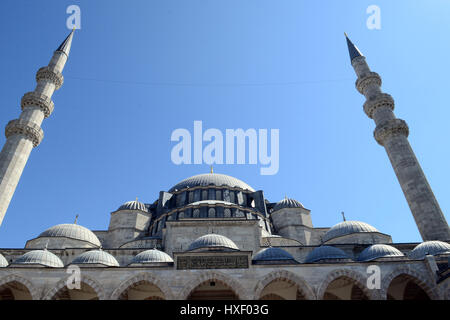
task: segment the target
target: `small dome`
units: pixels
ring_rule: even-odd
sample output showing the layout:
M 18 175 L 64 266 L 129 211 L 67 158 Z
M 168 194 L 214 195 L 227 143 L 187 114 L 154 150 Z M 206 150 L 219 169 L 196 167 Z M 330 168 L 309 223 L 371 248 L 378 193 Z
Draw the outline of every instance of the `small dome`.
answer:
M 269 248 L 265 248 L 257 252 L 254 256 L 252 260 L 255 261 L 277 261 L 296 262 L 293 256 L 288 252 L 280 248 L 270 247 Z
M 44 237 L 64 237 L 82 241 L 88 242 L 96 246 L 100 247 L 101 245 L 100 241 L 94 233 L 88 229 L 82 226 L 75 224 L 59 224 L 48 229 L 41 233 L 37 238 Z
M 136 200 L 134 201 L 130 201 L 126 202 L 119 207 L 117 211 L 122 210 L 138 210 L 146 212 L 148 212 L 148 210 L 145 205 L 145 204 Z
M 118 268 L 119 264 L 115 258 L 110 254 L 102 250 L 92 250 L 83 253 L 76 257 L 72 262 L 72 264 L 100 264 L 106 266 L 114 266 Z
M 60 258 L 46 249 L 42 250 L 35 250 L 27 252 L 14 261 L 12 264 L 25 265 L 39 265 L 49 267 L 59 268 L 60 267 L 64 267 L 64 265 Z
M 375 244 L 366 248 L 362 251 L 358 257 L 359 262 L 360 261 L 371 261 L 379 258 L 394 257 L 404 257 L 404 255 L 401 251 L 394 247 L 389 245 L 383 244 Z
M 254 191 L 254 189 L 244 182 L 234 177 L 222 174 L 212 173 L 208 173 L 206 174 L 201 174 L 193 176 L 183 180 L 171 188 L 168 192 L 172 192 L 176 190 L 182 190 L 188 187 L 192 188 L 198 186 L 207 186 L 211 185 L 219 187 L 223 186 L 232 188 L 236 187 L 245 190 Z
M 6 267 L 8 266 L 8 262 L 5 257 L 1 254 L 0 255 L 0 267 Z
M 225 249 L 240 250 L 237 246 L 233 241 L 226 237 L 221 235 L 215 234 L 208 234 L 198 238 L 189 246 L 188 251 L 189 251 L 201 248 L 220 249 Z
M 132 264 L 137 263 L 141 264 L 150 263 L 172 263 L 173 259 L 167 254 L 166 253 L 156 249 L 150 249 L 152 250 L 147 250 L 140 253 L 134 257 L 131 263 Z
M 445 253 L 450 253 L 450 244 L 447 243 L 442 241 L 426 241 L 416 246 L 409 254 L 409 258 L 416 260 L 420 260 L 424 259 L 426 255 L 435 255 Z
M 374 232 L 380 232 L 376 228 L 366 223 L 358 221 L 345 221 L 337 224 L 327 231 L 323 238 L 323 242 L 326 242 L 332 239 L 351 234 L 355 233 Z
M 332 246 L 328 246 L 324 245 L 326 246 L 321 246 L 316 248 L 308 254 L 305 260 L 305 263 L 311 263 L 318 262 L 322 260 L 337 259 L 349 259 L 349 256 L 342 250 L 338 248 Z
M 294 199 L 286 198 L 276 203 L 276 204 L 273 209 L 273 211 L 275 211 L 286 208 L 304 208 L 302 204 L 298 201 Z

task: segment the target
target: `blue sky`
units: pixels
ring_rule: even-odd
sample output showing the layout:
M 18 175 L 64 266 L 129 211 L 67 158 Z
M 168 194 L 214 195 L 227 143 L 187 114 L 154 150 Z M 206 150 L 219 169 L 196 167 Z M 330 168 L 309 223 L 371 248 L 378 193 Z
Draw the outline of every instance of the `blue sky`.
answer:
M 36 1 L 3 1 L 0 16 L 0 38 L 3 44 L 0 54 L 2 99 L 0 121 L 3 126 L 20 115 L 20 99 L 25 92 L 35 90 L 35 71 L 48 63 L 53 52 L 68 33 L 66 8 L 75 3 L 81 8 L 81 29 L 76 31 L 69 60 L 63 73 L 66 82 L 53 96 L 55 111 L 42 125 L 46 138 L 32 152 L 0 230 L 0 248 L 19 248 L 50 226 L 73 222 L 79 213 L 78 223 L 93 230 L 108 229 L 109 214 L 125 202 L 136 198 L 150 204 L 157 199 L 159 191 L 168 189 L 184 178 L 209 171 L 209 165 L 174 165 L 169 155 L 175 143 L 170 141 L 171 132 L 179 127 L 193 131 L 194 120 L 202 120 L 204 129 L 280 129 L 280 166 L 277 175 L 260 175 L 259 165 L 214 165 L 214 171 L 240 178 L 275 203 L 286 195 L 300 201 L 311 210 L 314 227 L 330 227 L 343 220 L 340 212 L 344 211 L 347 219 L 364 221 L 392 236 L 394 242 L 420 242 L 421 238 L 385 151 L 373 139 L 374 122 L 363 113 L 364 98 L 354 88 L 356 78 L 350 64 L 344 36 L 344 30 L 365 55 L 371 68 L 383 77 L 383 90 L 395 97 L 397 117 L 405 119 L 410 127 L 410 141 L 447 219 L 450 208 L 448 163 L 450 127 L 448 64 L 450 3 L 446 1 L 271 1 L 259 0 L 237 1 Z M 381 30 L 369 30 L 366 25 L 368 6 L 374 4 L 381 8 Z

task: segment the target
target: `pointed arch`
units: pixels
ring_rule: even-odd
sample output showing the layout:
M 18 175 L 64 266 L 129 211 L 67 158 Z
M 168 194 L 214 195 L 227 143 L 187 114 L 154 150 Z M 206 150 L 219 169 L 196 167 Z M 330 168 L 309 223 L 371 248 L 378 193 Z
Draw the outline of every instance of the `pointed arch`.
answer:
M 200 285 L 208 281 L 218 281 L 224 284 L 230 288 L 236 295 L 240 300 L 246 300 L 250 299 L 250 295 L 238 281 L 230 276 L 218 271 L 205 271 L 207 272 L 202 272 L 195 278 L 185 285 L 177 297 L 181 300 L 186 300 L 193 291 Z
M 80 282 L 81 282 L 91 287 L 95 292 L 99 300 L 105 300 L 106 298 L 105 292 L 103 288 L 100 284 L 99 282 L 88 276 L 82 274 L 81 277 Z M 46 300 L 52 300 L 59 291 L 65 287 L 66 287 L 67 282 L 70 275 L 57 282 L 55 286 L 46 293 L 43 299 Z
M 330 272 L 326 277 L 319 287 L 317 293 L 317 299 L 323 300 L 326 291 L 329 285 L 335 280 L 339 278 L 343 277 L 347 279 L 352 283 L 358 287 L 370 300 L 379 300 L 380 298 L 378 290 L 369 290 L 366 285 L 366 278 L 360 273 L 356 271 L 349 269 L 338 269 Z
M 24 286 L 29 292 L 32 298 L 32 300 L 39 300 L 39 292 L 36 287 L 35 287 L 31 281 L 21 276 L 19 276 L 15 274 L 10 274 L 2 278 L 0 278 L 0 286 L 6 285 L 6 284 L 14 282 L 17 282 Z
M 388 290 L 393 280 L 399 276 L 403 275 L 407 276 L 417 285 L 422 289 L 423 289 L 430 299 L 435 300 L 440 299 L 439 290 L 436 285 L 433 284 L 429 279 L 418 272 L 412 269 L 407 266 L 402 266 L 395 269 L 382 280 L 381 289 L 380 296 L 381 294 L 382 299 L 387 299 Z
M 292 272 L 285 270 L 277 270 L 269 273 L 262 279 L 257 283 L 254 289 L 254 299 L 259 299 L 265 287 L 272 282 L 277 280 L 286 281 L 297 285 L 298 291 L 300 291 L 307 300 L 316 300 L 316 295 L 315 297 L 314 291 L 305 280 Z
M 163 294 L 166 300 L 172 300 L 173 296 L 172 292 L 168 286 L 167 286 L 165 281 L 163 281 L 157 277 L 150 273 L 146 272 L 142 272 L 129 278 L 121 283 L 112 293 L 110 299 L 113 300 L 118 300 L 121 296 L 125 292 L 136 284 L 140 282 L 147 282 L 157 287 Z

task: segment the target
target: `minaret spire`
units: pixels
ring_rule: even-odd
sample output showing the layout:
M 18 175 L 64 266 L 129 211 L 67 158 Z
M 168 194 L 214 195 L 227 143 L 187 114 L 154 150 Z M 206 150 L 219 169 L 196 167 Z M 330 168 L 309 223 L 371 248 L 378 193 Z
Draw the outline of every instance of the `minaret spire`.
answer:
M 363 55 L 360 50 L 356 47 L 348 37 L 348 36 L 344 31 L 344 34 L 346 38 L 348 49 L 350 57 L 350 61 L 354 61 L 352 60 Z
M 41 125 L 44 119 L 50 116 L 54 108 L 54 104 L 51 98 L 55 90 L 59 89 L 63 83 L 63 77 L 61 73 L 67 60 L 73 38 L 74 30 L 72 31 L 54 53 L 50 61 L 48 66 L 39 69 L 36 75 L 37 86 L 34 91 L 26 93 L 22 98 L 21 103 L 22 112 L 19 118 L 11 121 L 7 125 L 5 129 L 5 135 L 7 139 L 0 153 L 0 226 L 2 222 L 10 202 L 30 154 L 33 147 L 37 147 L 43 139 L 43 132 Z
M 57 49 L 56 51 L 59 51 L 65 53 L 68 57 L 71 47 L 73 36 L 76 28 L 74 27 L 71 32 L 66 38 L 60 45 Z
M 441 240 L 446 241 L 450 240 L 450 229 L 421 167 L 408 141 L 409 128 L 404 120 L 396 118 L 394 111 L 394 101 L 391 95 L 381 92 L 381 77 L 376 73 L 371 71 L 363 55 L 346 36 L 352 65 L 358 78 L 356 84 L 357 90 L 367 98 L 364 104 L 364 110 L 367 116 L 375 121 L 376 127 L 374 131 L 374 138 L 386 151 L 414 218 L 420 233 L 424 241 L 435 240 Z

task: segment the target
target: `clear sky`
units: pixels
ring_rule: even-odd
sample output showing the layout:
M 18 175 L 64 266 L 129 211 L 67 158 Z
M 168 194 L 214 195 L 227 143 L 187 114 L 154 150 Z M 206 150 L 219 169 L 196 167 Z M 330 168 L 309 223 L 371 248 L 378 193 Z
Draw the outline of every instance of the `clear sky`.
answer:
M 233 0 L 219 1 L 180 0 L 174 1 L 45 1 L 3 0 L 0 15 L 0 67 L 2 71 L 0 121 L 1 127 L 20 115 L 20 99 L 25 92 L 35 90 L 35 72 L 48 63 L 54 51 L 70 31 L 66 28 L 67 6 L 75 4 L 81 8 L 81 29 L 76 31 L 68 62 L 63 72 L 65 83 L 53 96 L 55 111 L 42 125 L 46 138 L 32 152 L 0 229 L 0 248 L 19 248 L 46 229 L 59 223 L 72 223 L 78 213 L 78 223 L 93 230 L 107 230 L 110 214 L 124 202 L 136 199 L 153 204 L 161 190 L 167 190 L 184 178 L 209 171 L 209 165 L 175 165 L 171 160 L 171 132 L 180 127 L 193 132 L 194 120 L 202 120 L 204 129 L 215 128 L 224 133 L 226 129 L 280 129 L 279 172 L 274 175 L 260 175 L 260 165 L 214 165 L 214 171 L 237 177 L 263 193 L 273 203 L 287 196 L 298 200 L 310 209 L 314 227 L 331 227 L 342 220 L 341 211 L 345 211 L 346 219 L 363 221 L 392 236 L 394 242 L 420 242 L 421 238 L 384 149 L 373 140 L 374 122 L 363 113 L 364 97 L 357 92 L 343 32 L 347 33 L 364 54 L 372 70 L 378 72 L 383 80 L 383 91 L 392 95 L 396 102 L 395 114 L 409 123 L 410 141 L 448 221 L 450 217 L 449 125 L 450 109 L 449 101 L 450 1 L 422 1 L 334 1 Z M 368 5 L 377 5 L 381 11 L 381 29 L 367 29 Z M 1 134 L 0 145 L 6 140 Z

